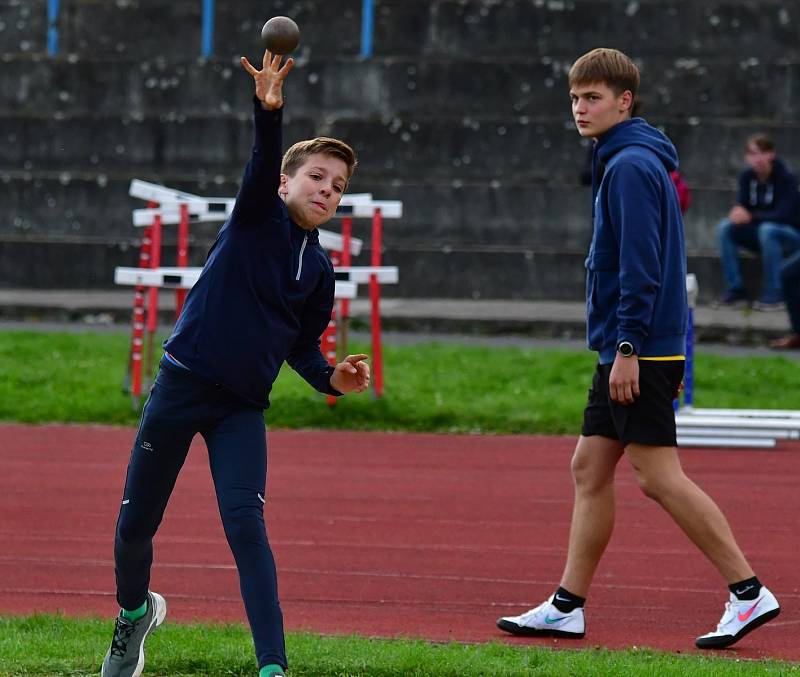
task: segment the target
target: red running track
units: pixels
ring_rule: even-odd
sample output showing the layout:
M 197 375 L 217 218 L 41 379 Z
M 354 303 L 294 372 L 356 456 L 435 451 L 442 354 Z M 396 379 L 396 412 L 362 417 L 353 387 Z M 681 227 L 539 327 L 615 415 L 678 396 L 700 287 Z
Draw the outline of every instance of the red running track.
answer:
M 716 627 L 728 592 L 717 574 L 654 503 L 642 496 L 628 467 L 619 467 L 617 529 L 595 579 L 587 609 L 587 638 L 580 641 L 511 638 L 495 628 L 495 618 L 535 606 L 555 588 L 564 560 L 572 498 L 569 464 L 574 438 L 526 436 L 467 436 L 323 432 L 270 432 L 267 524 L 276 559 L 287 629 L 473 642 L 506 641 L 521 645 L 621 648 L 635 646 L 692 653 L 695 636 Z M 107 427 L 1 425 L 0 430 L 0 613 L 61 612 L 71 615 L 115 615 L 112 536 L 133 429 Z M 720 503 L 757 572 L 782 601 L 783 615 L 724 653 L 741 658 L 775 657 L 800 661 L 800 599 L 794 556 L 800 531 L 800 445 L 784 443 L 772 451 L 686 450 L 681 454 L 688 473 Z M 237 579 L 216 510 L 204 446 L 198 439 L 192 449 L 156 540 L 152 587 L 168 597 L 171 620 L 244 621 Z

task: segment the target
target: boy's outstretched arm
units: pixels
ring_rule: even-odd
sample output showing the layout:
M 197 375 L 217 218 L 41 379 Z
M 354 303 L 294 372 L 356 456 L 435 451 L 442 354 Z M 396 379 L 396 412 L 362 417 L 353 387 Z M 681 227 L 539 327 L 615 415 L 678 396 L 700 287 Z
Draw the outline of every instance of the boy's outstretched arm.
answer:
M 234 209 L 234 221 L 246 223 L 261 223 L 263 218 L 277 208 L 280 199 L 277 193 L 280 182 L 280 172 L 283 153 L 281 131 L 283 98 L 282 89 L 284 81 L 294 65 L 294 60 L 290 58 L 281 66 L 282 57 L 266 51 L 263 58 L 263 67 L 258 71 L 245 57 L 241 57 L 242 67 L 253 77 L 255 88 L 254 111 L 254 142 L 252 154 L 244 173 L 241 186 Z
M 337 364 L 333 372 L 330 377 L 330 383 L 333 388 L 342 393 L 355 392 L 359 393 L 364 391 L 369 387 L 370 377 L 370 371 L 369 366 L 364 360 L 369 359 L 366 354 L 348 355 L 343 362 Z

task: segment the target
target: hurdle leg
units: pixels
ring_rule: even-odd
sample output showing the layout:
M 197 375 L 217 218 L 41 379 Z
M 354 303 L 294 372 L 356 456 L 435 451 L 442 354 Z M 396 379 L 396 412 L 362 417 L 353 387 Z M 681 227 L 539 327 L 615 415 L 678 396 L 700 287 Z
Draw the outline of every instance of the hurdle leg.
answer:
M 373 274 L 369 280 L 369 291 L 371 311 L 372 363 L 372 373 L 373 393 L 374 397 L 382 397 L 384 393 L 382 367 L 380 308 L 380 287 L 377 276 Z M 379 208 L 374 211 L 372 223 L 372 242 L 371 265 L 375 267 L 381 267 L 382 229 L 382 214 Z
M 144 303 L 144 287 L 140 285 L 134 288 L 134 299 L 132 313 L 132 318 L 131 341 L 125 375 L 122 389 L 123 393 L 132 393 L 132 389 L 134 342 L 136 338 L 136 334 L 137 308 L 141 309 L 142 317 L 141 321 L 143 321 Z M 138 267 L 142 268 L 148 268 L 149 264 L 151 247 L 151 227 L 148 226 L 143 229 L 142 241 L 140 246 Z M 156 203 L 151 203 L 147 206 L 152 207 Z
M 135 411 L 138 407 L 142 390 L 142 356 L 144 324 L 145 319 L 144 306 L 144 289 L 137 287 L 134 296 L 133 329 L 130 355 L 131 369 L 131 386 L 130 390 L 132 401 L 132 406 Z
M 154 338 L 157 329 L 158 315 L 158 287 L 149 287 L 147 310 L 147 321 L 146 325 L 147 339 L 147 346 L 145 368 L 145 378 L 144 382 L 148 387 L 153 376 Z M 158 268 L 160 264 L 162 237 L 162 225 L 160 216 L 154 216 L 152 231 L 152 248 L 150 260 L 150 268 Z
M 180 203 L 180 220 L 178 225 L 177 246 L 177 267 L 184 267 L 188 266 L 189 228 L 189 212 L 187 203 Z M 176 310 L 175 319 L 177 320 L 181 312 L 187 293 L 187 289 L 176 289 Z
M 338 347 L 337 355 L 340 362 L 344 360 L 348 352 L 349 328 L 350 315 L 349 314 L 349 299 L 341 299 L 340 303 L 339 318 L 339 334 L 337 343 Z M 341 266 L 350 266 L 352 257 L 351 252 L 352 230 L 352 217 L 344 217 L 342 221 L 342 241 Z
M 337 362 L 336 347 L 337 343 L 336 316 L 336 309 L 335 304 L 328 325 L 322 335 L 320 340 L 322 353 L 331 366 L 335 366 Z M 327 404 L 332 407 L 336 405 L 337 398 L 332 395 L 327 395 Z

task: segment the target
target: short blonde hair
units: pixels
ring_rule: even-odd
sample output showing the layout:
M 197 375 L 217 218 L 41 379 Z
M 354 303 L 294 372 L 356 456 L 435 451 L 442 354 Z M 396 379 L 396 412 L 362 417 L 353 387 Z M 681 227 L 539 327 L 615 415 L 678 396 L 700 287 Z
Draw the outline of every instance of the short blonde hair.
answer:
M 639 70 L 629 57 L 616 49 L 606 48 L 596 48 L 578 58 L 570 69 L 568 77 L 570 87 L 599 83 L 607 85 L 618 96 L 628 89 L 635 98 L 640 82 Z
M 350 179 L 357 164 L 357 160 L 354 150 L 346 143 L 340 140 L 328 137 L 318 137 L 313 139 L 301 141 L 294 144 L 287 150 L 283 157 L 281 167 L 281 173 L 291 176 L 301 167 L 308 157 L 317 154 L 323 154 L 341 159 L 347 166 L 347 179 Z

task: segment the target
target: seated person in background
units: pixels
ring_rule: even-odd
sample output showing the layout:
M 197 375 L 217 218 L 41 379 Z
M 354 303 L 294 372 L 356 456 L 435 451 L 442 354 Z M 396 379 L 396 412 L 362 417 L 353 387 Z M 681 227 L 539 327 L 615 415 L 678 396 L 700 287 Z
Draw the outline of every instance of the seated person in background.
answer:
M 791 325 L 792 333 L 772 342 L 770 347 L 777 350 L 794 349 L 800 349 L 800 250 L 784 262 L 780 271 L 780 277 L 783 294 Z
M 779 278 L 779 271 L 784 255 L 800 250 L 800 199 L 798 195 L 798 180 L 776 156 L 774 143 L 765 134 L 757 134 L 747 138 L 745 158 L 749 168 L 740 173 L 737 201 L 726 218 L 718 226 L 721 263 L 726 293 L 718 300 L 718 305 L 736 306 L 745 304 L 746 296 L 741 274 L 739 248 L 742 247 L 762 255 L 763 283 L 762 297 L 753 304 L 755 310 L 779 310 L 783 308 L 783 298 Z

